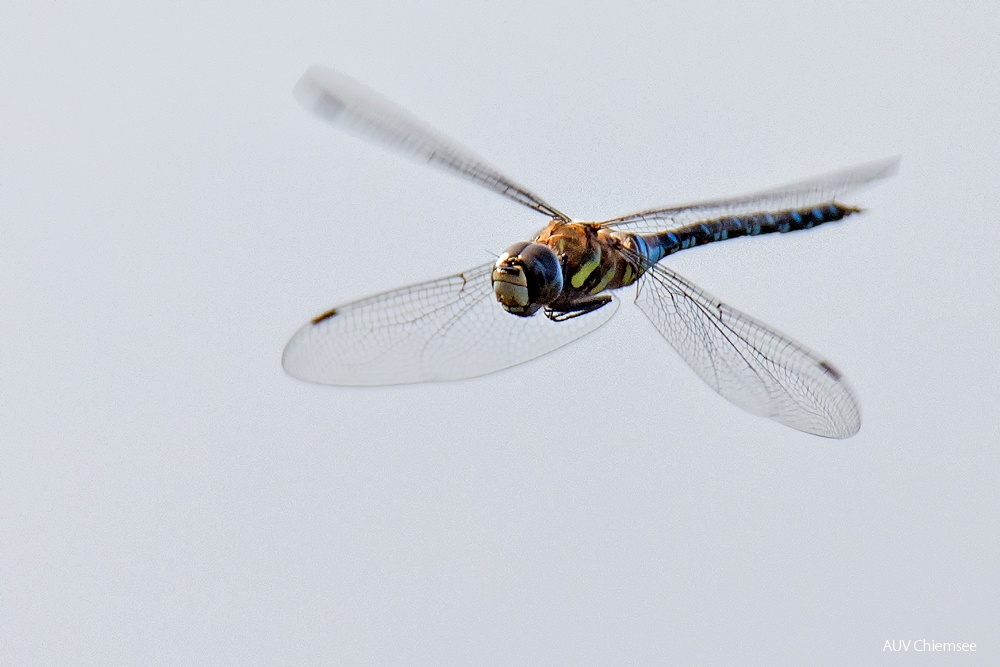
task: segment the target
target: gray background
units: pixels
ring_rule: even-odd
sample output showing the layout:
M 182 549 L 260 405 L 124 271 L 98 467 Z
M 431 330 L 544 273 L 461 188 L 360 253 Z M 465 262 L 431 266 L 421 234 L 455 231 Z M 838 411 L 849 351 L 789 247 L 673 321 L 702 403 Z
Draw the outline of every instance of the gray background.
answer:
M 439 662 L 877 663 L 913 660 L 881 652 L 889 638 L 977 642 L 980 650 L 955 662 L 979 664 L 998 659 L 997 478 L 997 171 L 1000 131 L 996 3 L 737 3 L 572 3 L 315 4 L 255 3 L 80 3 L 83 7 L 4 2 L 0 22 L 0 658 L 8 664 Z M 330 129 L 298 108 L 289 90 L 314 61 L 348 72 L 469 146 L 573 216 L 596 219 L 651 206 L 741 193 L 886 155 L 903 154 L 900 176 L 851 199 L 871 212 L 812 232 L 718 244 L 679 255 L 671 265 L 717 295 L 828 355 L 854 384 L 865 414 L 861 433 L 845 443 L 817 439 L 743 413 L 705 387 L 628 302 L 606 328 L 560 352 L 504 373 L 457 384 L 349 391 L 297 383 L 282 372 L 279 355 L 288 337 L 311 316 L 354 297 L 467 268 L 535 232 L 545 219 L 489 193 Z

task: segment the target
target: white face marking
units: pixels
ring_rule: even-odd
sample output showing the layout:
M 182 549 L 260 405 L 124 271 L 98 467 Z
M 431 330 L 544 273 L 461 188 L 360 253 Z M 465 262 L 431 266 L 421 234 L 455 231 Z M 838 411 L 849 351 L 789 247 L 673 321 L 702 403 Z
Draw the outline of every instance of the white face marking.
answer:
M 496 261 L 491 278 L 496 299 L 508 313 L 525 314 L 531 306 L 527 278 L 524 267 L 516 256 L 512 256 L 509 252 L 504 252 Z
M 498 302 L 505 307 L 522 309 L 529 305 L 529 299 L 527 287 L 497 280 L 494 284 L 494 291 Z
M 497 300 L 505 307 L 517 307 L 522 308 L 527 307 L 529 300 L 526 277 L 522 266 L 502 266 L 500 261 L 492 275 L 494 291 Z

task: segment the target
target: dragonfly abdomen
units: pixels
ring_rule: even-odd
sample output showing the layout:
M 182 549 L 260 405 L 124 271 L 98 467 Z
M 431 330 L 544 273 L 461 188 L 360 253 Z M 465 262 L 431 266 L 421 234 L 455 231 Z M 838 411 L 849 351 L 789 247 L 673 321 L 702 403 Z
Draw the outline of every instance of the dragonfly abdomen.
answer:
M 783 233 L 808 229 L 823 224 L 840 220 L 852 214 L 860 212 L 858 208 L 831 203 L 814 207 L 755 213 L 737 216 L 728 216 L 691 224 L 664 232 L 642 235 L 650 246 L 651 258 L 654 262 L 666 255 L 689 248 L 738 237 L 774 233 Z M 654 257 L 657 252 L 663 253 L 658 257 Z

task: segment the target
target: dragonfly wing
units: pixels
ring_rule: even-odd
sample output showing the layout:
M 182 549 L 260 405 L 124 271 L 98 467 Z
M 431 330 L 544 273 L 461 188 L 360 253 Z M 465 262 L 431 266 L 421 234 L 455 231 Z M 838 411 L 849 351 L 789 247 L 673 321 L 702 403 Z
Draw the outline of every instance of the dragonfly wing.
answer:
M 490 278 L 492 263 L 450 276 L 375 295 L 337 308 L 303 326 L 286 345 L 282 361 L 285 371 L 300 379 L 330 385 L 387 385 L 471 378 L 507 368 L 546 354 L 600 327 L 616 312 L 617 300 L 594 312 L 562 322 L 551 321 L 541 313 L 525 319 L 505 312 L 495 300 Z
M 671 230 L 695 223 L 727 217 L 788 210 L 812 208 L 834 203 L 838 198 L 870 183 L 893 175 L 898 169 L 899 157 L 892 157 L 870 162 L 748 195 L 672 207 L 647 210 L 604 221 L 600 224 L 620 230 L 643 233 Z
M 847 438 L 860 429 L 860 413 L 856 399 L 838 371 L 821 357 L 780 332 L 720 301 L 669 269 L 657 265 L 650 268 L 640 288 L 636 302 L 647 317 L 699 376 L 721 395 L 749 412 L 770 418 L 801 431 L 831 438 Z
M 386 145 L 400 152 L 442 167 L 528 207 L 551 217 L 569 221 L 568 217 L 536 195 L 509 179 L 473 153 L 432 130 L 399 106 L 343 74 L 323 66 L 311 66 L 293 89 L 294 96 L 305 108 L 332 124 L 343 126 Z

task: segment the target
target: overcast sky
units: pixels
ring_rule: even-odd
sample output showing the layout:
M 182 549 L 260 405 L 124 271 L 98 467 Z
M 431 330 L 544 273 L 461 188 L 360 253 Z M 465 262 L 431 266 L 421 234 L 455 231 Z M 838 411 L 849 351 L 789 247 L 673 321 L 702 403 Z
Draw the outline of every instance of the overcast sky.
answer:
M 5 2 L 0 15 L 0 655 L 9 664 L 670 663 L 871 664 L 882 660 L 887 639 L 976 642 L 964 665 L 999 660 L 997 299 L 1000 13 L 995 3 L 755 3 L 434 3 L 404 8 L 384 3 L 78 3 Z M 496 375 L 460 383 L 360 390 L 307 385 L 283 374 L 281 349 L 298 327 L 321 311 L 369 293 L 463 270 L 534 234 L 546 219 L 499 197 L 330 128 L 299 108 L 290 89 L 313 62 L 335 67 L 380 91 L 576 218 L 597 219 L 648 207 L 744 193 L 879 157 L 902 154 L 900 175 L 849 199 L 869 212 L 810 232 L 718 243 L 669 258 L 670 265 L 712 293 L 829 356 L 853 385 L 864 413 L 860 434 L 846 441 L 822 440 L 747 414 L 716 395 L 691 372 L 628 299 L 607 327 L 548 357 Z

